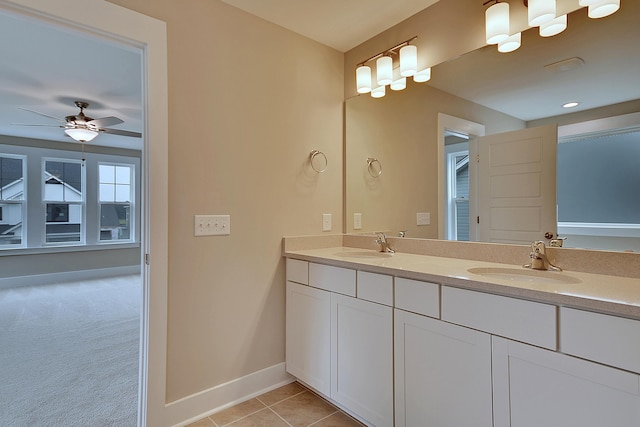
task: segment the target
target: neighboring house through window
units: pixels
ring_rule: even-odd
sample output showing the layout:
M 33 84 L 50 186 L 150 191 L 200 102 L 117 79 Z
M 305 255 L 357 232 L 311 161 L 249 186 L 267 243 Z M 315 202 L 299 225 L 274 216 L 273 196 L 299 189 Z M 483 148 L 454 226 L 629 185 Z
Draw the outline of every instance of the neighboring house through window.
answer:
M 25 181 L 24 177 L 25 163 L 25 157 L 6 154 L 0 154 L 0 247 L 19 247 L 23 245 L 23 227 L 25 208 Z

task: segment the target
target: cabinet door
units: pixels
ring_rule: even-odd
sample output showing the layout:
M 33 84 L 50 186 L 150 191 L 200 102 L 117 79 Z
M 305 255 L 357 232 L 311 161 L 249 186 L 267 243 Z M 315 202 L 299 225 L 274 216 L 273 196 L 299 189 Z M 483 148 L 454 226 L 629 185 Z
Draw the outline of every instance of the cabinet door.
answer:
M 372 425 L 384 427 L 393 425 L 393 347 L 392 308 L 386 306 L 337 294 L 331 294 L 331 322 L 332 334 L 331 365 L 332 389 L 331 398 Z
M 421 427 L 425 426 L 454 427 L 467 426 L 492 427 L 491 345 L 491 338 L 488 334 L 396 309 L 394 313 L 395 343 L 395 427 Z
M 565 427 L 569 426 L 590 427 L 612 426 L 621 427 L 640 427 L 640 376 L 595 363 L 520 343 L 493 337 L 494 407 L 495 427 L 511 426 L 516 427 Z
M 330 293 L 322 290 L 298 284 L 288 281 L 286 293 L 286 370 L 295 377 L 326 396 L 330 396 L 330 362 L 331 358 L 330 347 L 331 343 L 330 336 L 331 315 Z

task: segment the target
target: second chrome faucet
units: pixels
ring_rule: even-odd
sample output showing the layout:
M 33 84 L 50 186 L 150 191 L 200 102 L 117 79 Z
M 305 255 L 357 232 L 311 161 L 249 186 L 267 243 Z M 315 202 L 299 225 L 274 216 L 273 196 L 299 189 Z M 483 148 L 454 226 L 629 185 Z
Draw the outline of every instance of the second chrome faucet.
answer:
M 377 232 L 377 238 L 375 241 L 376 244 L 380 245 L 379 252 L 390 253 L 395 253 L 395 252 L 390 246 L 386 239 L 386 235 L 382 232 Z
M 539 270 L 545 270 L 562 271 L 561 268 L 556 266 L 550 262 L 546 254 L 546 247 L 543 241 L 534 241 L 531 245 L 531 250 L 530 254 L 531 262 L 528 264 L 526 264 L 522 267 L 529 268 Z

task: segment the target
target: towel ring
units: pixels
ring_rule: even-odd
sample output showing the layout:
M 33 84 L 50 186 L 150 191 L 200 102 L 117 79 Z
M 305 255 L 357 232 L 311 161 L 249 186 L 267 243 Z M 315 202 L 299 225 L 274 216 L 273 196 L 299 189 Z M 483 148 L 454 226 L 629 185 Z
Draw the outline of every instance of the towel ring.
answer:
M 328 165 L 328 161 L 326 155 L 322 151 L 316 150 L 314 150 L 310 152 L 310 157 L 309 155 L 310 162 L 312 169 L 318 173 L 321 173 L 327 170 Z M 324 160 L 324 167 L 322 168 L 317 168 L 314 164 L 314 160 L 317 156 L 321 156 Z
M 375 158 L 368 158 L 367 161 L 367 170 L 370 176 L 374 178 L 376 178 L 380 176 L 382 172 L 382 166 L 379 160 Z M 376 172 L 374 164 L 375 166 L 376 162 L 378 166 Z

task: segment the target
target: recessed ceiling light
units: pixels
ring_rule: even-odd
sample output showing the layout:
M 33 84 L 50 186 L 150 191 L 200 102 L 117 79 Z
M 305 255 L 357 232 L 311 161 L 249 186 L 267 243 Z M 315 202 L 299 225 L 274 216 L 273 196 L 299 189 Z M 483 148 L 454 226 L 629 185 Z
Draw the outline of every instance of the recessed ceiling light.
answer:
M 563 104 L 564 109 L 565 108 L 570 108 L 575 107 L 580 104 L 578 103 L 580 102 L 570 102 Z

